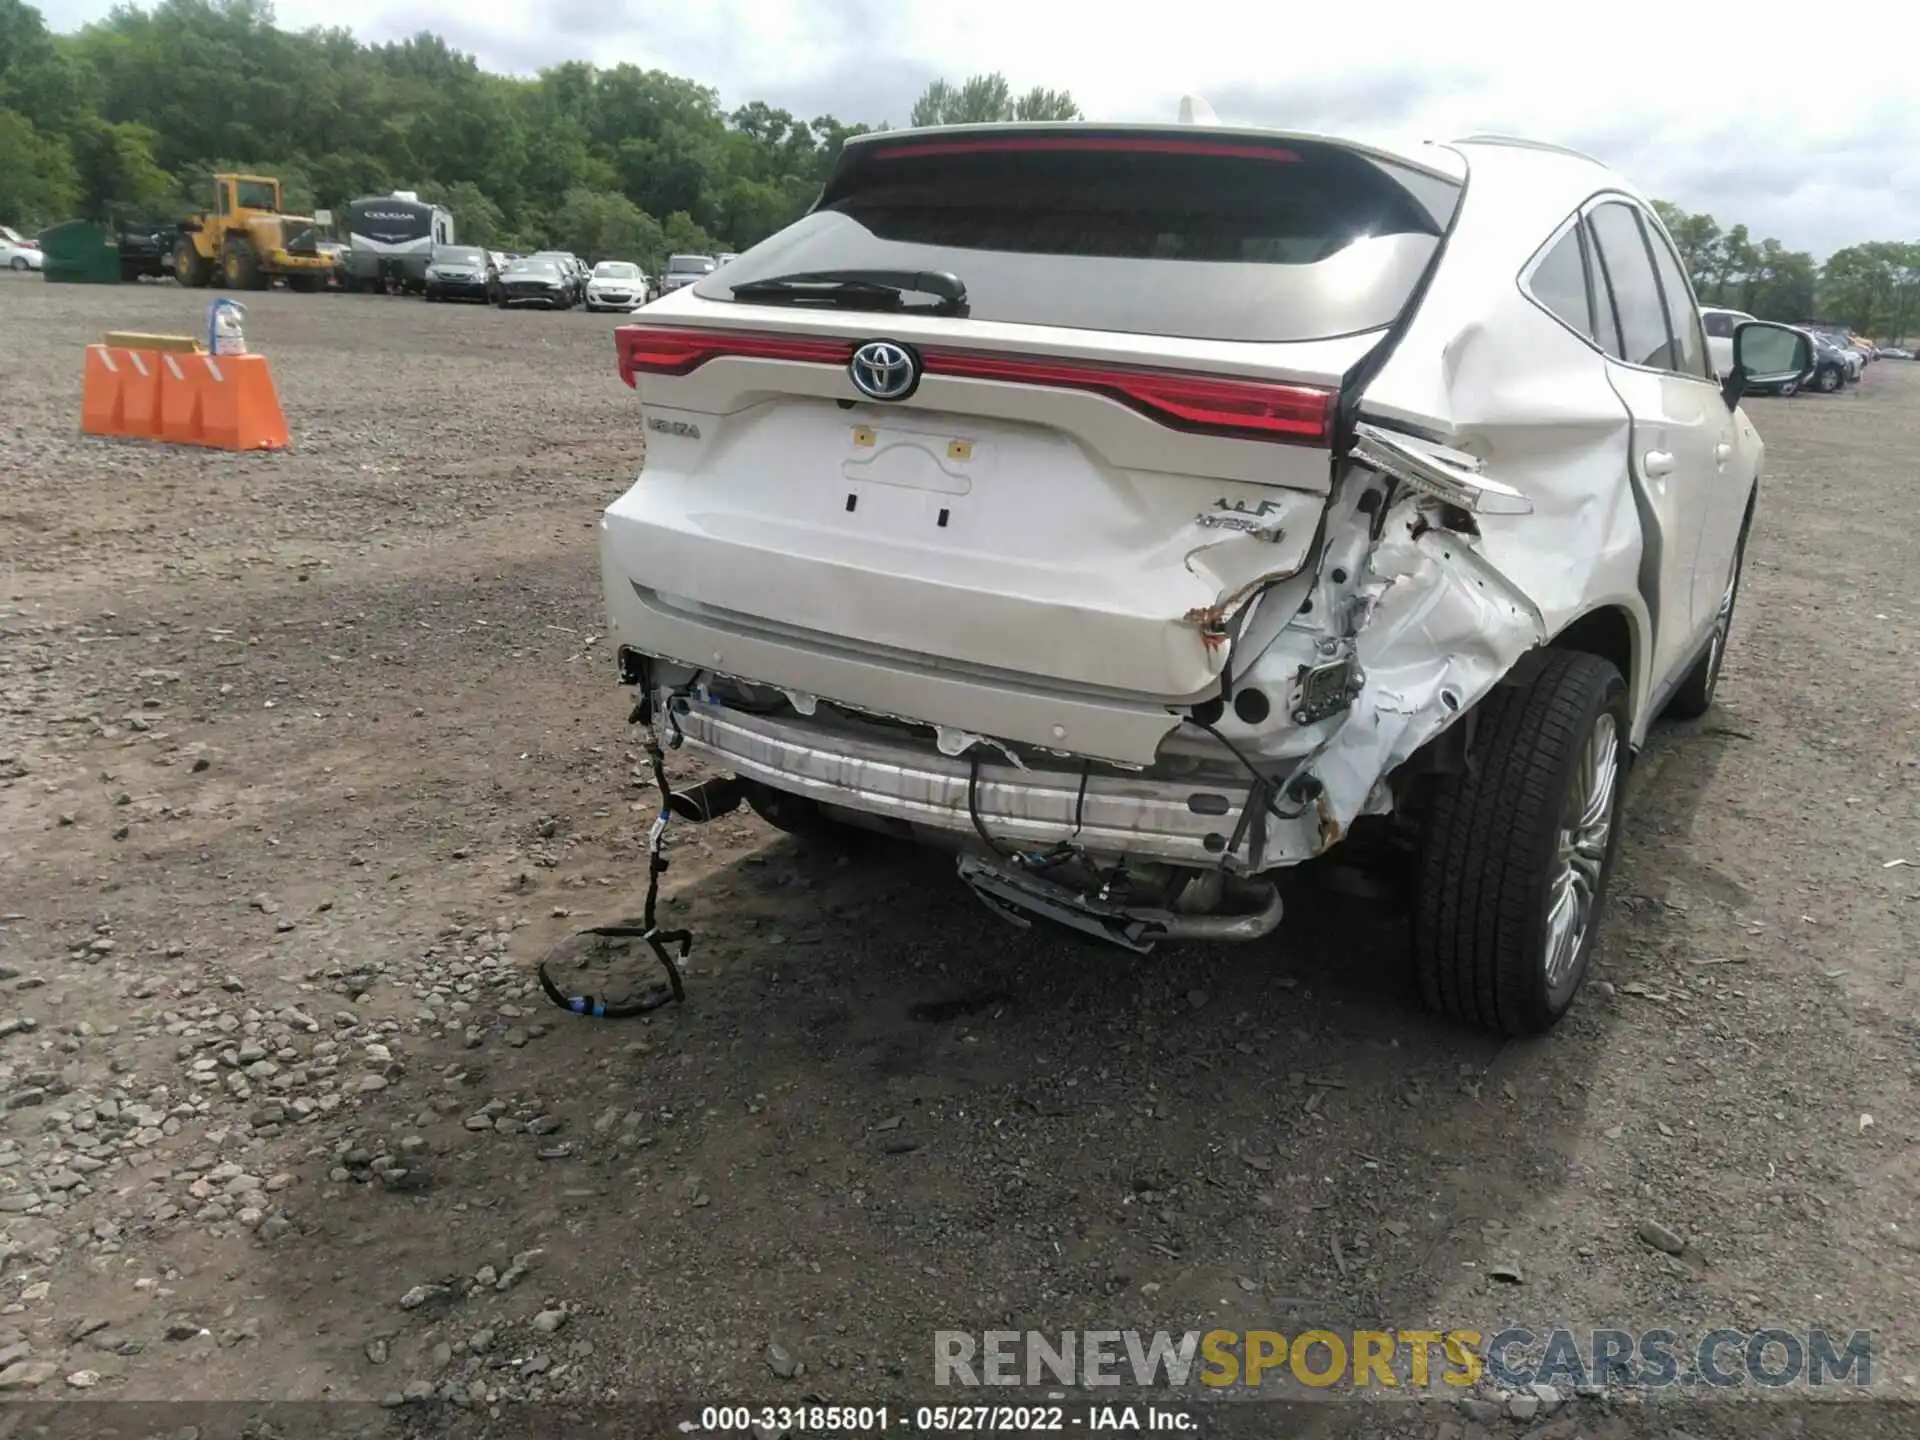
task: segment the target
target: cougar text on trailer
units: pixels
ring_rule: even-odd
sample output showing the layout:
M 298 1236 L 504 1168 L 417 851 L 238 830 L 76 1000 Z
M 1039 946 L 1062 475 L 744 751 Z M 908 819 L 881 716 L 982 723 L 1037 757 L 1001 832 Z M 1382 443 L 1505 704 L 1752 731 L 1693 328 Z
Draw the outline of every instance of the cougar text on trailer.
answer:
M 351 255 L 350 288 L 361 290 L 424 292 L 426 267 L 436 246 L 454 243 L 454 216 L 445 207 L 422 202 L 414 191 L 400 191 L 384 196 L 368 197 L 353 201 L 347 208 L 348 241 Z

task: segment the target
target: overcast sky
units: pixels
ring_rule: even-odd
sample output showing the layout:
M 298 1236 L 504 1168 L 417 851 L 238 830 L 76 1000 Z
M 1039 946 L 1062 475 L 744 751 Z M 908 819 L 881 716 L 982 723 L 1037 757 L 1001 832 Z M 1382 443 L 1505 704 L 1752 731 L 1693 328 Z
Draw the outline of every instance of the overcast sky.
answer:
M 387 40 L 431 28 L 493 69 L 526 73 L 570 58 L 662 68 L 715 86 L 728 107 L 759 98 L 801 115 L 901 124 L 927 81 L 999 68 L 1019 90 L 1037 84 L 1071 90 L 1091 119 L 1173 119 L 1183 92 L 1205 95 L 1224 121 L 1439 139 L 1492 130 L 1575 145 L 1617 166 L 1648 192 L 1819 254 L 1865 239 L 1920 240 L 1920 87 L 1912 60 L 1920 19 L 1892 0 L 1742 6 L 1671 0 L 1615 0 L 1591 7 L 1483 0 L 1341 0 L 1337 3 L 1188 0 L 1156 6 L 1010 0 L 462 0 L 277 0 L 282 25 L 348 24 L 365 40 Z M 66 30 L 107 13 L 112 0 L 39 0 L 51 26 Z

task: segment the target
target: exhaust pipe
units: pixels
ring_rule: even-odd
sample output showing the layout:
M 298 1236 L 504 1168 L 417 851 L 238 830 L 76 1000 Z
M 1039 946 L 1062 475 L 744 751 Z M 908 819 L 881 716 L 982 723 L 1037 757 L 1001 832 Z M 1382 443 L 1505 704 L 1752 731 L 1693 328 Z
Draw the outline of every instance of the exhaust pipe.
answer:
M 1116 905 L 1063 886 L 1041 876 L 996 865 L 966 853 L 957 860 L 958 875 L 990 909 L 1019 928 L 1028 928 L 1036 921 L 1099 939 L 1139 954 L 1149 954 L 1159 942 L 1242 943 L 1260 940 L 1277 929 L 1284 915 L 1282 896 L 1272 882 L 1257 882 L 1262 908 L 1248 913 L 1190 915 L 1160 909 Z
M 708 779 L 686 788 L 673 790 L 668 797 L 668 810 L 675 818 L 697 824 L 719 818 L 738 809 L 745 799 L 744 783 L 730 775 Z

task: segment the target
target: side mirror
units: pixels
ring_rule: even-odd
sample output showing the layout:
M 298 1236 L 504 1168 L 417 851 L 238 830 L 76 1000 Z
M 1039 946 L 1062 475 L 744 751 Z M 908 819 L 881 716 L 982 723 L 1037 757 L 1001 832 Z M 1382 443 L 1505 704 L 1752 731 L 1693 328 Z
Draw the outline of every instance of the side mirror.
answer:
M 1773 385 L 1803 380 L 1814 366 L 1813 342 L 1805 333 L 1788 326 L 1758 321 L 1738 323 L 1733 332 L 1733 364 L 1722 385 L 1723 399 L 1732 410 L 1750 387 Z

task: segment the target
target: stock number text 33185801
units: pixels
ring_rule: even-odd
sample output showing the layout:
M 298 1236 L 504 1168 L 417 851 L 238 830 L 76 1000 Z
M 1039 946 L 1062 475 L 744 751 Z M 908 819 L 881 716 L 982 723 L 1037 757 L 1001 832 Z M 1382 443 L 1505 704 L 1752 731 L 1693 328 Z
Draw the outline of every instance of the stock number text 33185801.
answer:
M 1064 1406 L 959 1405 L 918 1406 L 911 1411 L 880 1406 L 815 1405 L 805 1406 L 709 1406 L 700 1411 L 700 1429 L 716 1433 L 742 1431 L 757 1427 L 777 1433 L 839 1435 L 883 1434 L 898 1429 L 919 1433 L 1007 1433 L 1023 1435 L 1066 1430 L 1068 1422 Z
M 841 1435 L 883 1434 L 906 1421 L 902 1413 L 883 1406 L 822 1405 L 727 1405 L 703 1407 L 699 1419 L 701 1431 L 715 1433 L 750 1431 L 756 1427 L 771 1433 Z

